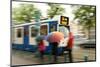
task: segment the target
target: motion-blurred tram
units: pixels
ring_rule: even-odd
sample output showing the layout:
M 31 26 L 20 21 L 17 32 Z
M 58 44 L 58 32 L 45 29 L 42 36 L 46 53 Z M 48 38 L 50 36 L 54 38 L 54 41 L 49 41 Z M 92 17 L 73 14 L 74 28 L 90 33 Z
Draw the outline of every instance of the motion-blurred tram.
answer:
M 65 16 L 60 16 L 57 18 L 52 19 L 48 20 L 50 19 L 46 20 L 43 20 L 39 22 L 28 23 L 17 25 L 13 25 L 12 28 L 12 35 L 11 33 L 12 37 L 12 48 L 20 50 L 23 50 L 35 52 L 37 49 L 37 47 L 36 36 L 41 35 L 45 35 L 45 36 L 49 34 L 51 32 L 55 31 L 59 31 L 63 33 L 64 34 L 64 38 L 66 38 L 59 43 L 59 47 L 58 48 L 59 52 L 61 52 L 63 46 L 64 48 L 66 45 L 67 40 L 70 29 L 69 22 L 69 18 Z M 50 52 L 51 48 L 50 43 L 45 40 L 46 51 L 44 52 Z

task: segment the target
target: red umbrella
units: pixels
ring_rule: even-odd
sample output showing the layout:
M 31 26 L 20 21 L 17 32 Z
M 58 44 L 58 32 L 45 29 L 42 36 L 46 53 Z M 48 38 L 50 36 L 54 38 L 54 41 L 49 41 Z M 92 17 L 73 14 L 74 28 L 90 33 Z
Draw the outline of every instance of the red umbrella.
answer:
M 64 34 L 60 32 L 56 31 L 57 32 L 53 32 L 48 35 L 47 36 L 47 41 L 52 42 L 50 43 L 55 42 L 60 42 L 60 40 L 64 39 Z

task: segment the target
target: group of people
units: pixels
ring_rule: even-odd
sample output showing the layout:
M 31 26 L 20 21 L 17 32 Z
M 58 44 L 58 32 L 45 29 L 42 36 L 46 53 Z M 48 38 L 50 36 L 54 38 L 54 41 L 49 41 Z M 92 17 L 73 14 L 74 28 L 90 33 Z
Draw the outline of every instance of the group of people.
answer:
M 58 45 L 60 43 L 56 42 L 53 42 L 49 44 L 52 45 L 51 53 L 53 57 L 53 61 L 56 62 L 57 61 L 58 49 L 57 51 Z M 40 40 L 38 43 L 38 52 L 39 50 L 41 60 L 45 59 L 44 58 L 44 53 L 46 49 L 46 47 L 44 41 L 45 40 Z M 73 44 L 73 40 L 74 38 L 71 32 L 69 32 L 69 37 L 67 43 L 66 42 L 67 46 L 63 48 L 65 49 L 63 50 L 72 50 Z

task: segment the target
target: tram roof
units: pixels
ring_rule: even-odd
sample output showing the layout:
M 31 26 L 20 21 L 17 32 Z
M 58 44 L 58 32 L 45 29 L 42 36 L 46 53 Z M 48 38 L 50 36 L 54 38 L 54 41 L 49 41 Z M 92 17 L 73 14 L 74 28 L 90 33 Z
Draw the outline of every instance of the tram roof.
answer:
M 37 22 L 25 23 L 16 25 L 12 25 L 12 27 L 20 27 L 28 25 L 40 24 L 45 23 L 52 21 L 57 21 L 59 20 L 50 19 L 48 20 L 44 20 Z

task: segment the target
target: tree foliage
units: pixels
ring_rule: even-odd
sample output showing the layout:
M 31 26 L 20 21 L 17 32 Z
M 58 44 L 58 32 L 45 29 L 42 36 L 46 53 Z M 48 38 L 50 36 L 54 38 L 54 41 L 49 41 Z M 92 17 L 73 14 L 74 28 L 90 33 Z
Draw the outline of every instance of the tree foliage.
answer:
M 90 33 L 90 29 L 93 27 L 95 27 L 96 19 L 96 11 L 95 6 L 78 6 L 74 8 L 77 9 L 73 11 L 73 12 L 75 16 L 74 20 L 75 19 L 78 19 L 79 20 L 79 24 L 83 26 L 84 29 L 88 30 L 88 33 Z
M 36 18 L 38 14 L 39 17 L 41 14 L 41 12 L 36 8 L 35 8 L 33 4 L 21 4 L 17 7 L 12 8 L 12 19 L 17 21 L 18 22 L 31 22 L 31 21 L 35 16 Z M 37 11 L 38 13 L 39 14 L 36 13 Z
M 62 15 L 65 11 L 65 9 L 58 4 L 54 4 L 48 3 L 48 7 L 49 5 L 50 9 L 48 9 L 47 13 L 49 18 L 53 18 L 55 15 Z
M 95 15 L 97 14 L 95 13 L 96 11 L 94 6 L 80 6 L 75 12 L 74 10 L 75 18 L 75 19 L 79 19 L 80 24 L 84 26 L 86 28 L 95 26 L 95 21 L 96 21 L 95 17 L 97 17 Z

